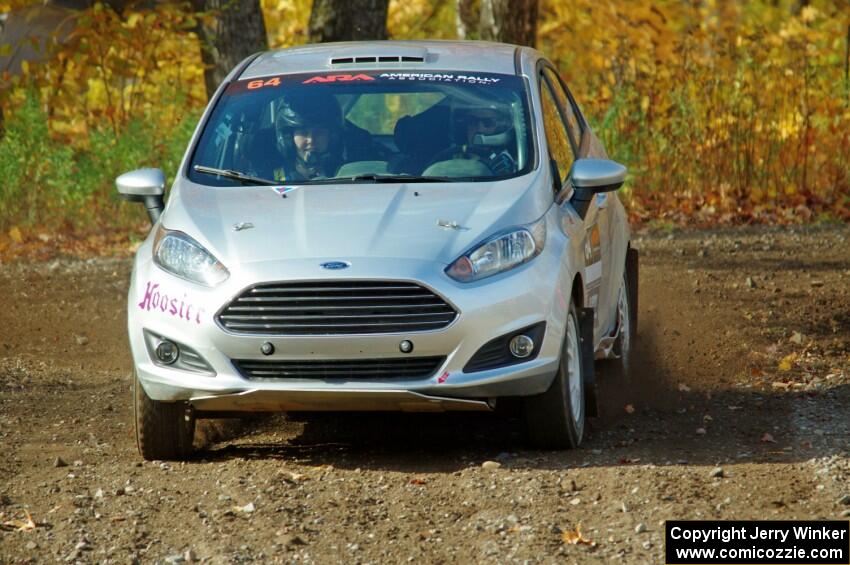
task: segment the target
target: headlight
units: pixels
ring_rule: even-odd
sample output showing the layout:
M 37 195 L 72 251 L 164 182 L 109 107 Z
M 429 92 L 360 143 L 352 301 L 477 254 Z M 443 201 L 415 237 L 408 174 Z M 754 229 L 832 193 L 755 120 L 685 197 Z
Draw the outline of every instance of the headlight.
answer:
M 160 227 L 155 238 L 153 250 L 153 260 L 162 269 L 187 280 L 212 287 L 218 285 L 229 277 L 229 273 L 225 266 L 207 251 L 202 245 L 186 234 L 178 231 L 167 230 Z
M 451 278 L 461 282 L 470 282 L 482 279 L 514 268 L 534 258 L 542 251 L 546 238 L 545 217 L 535 223 L 500 234 L 485 241 L 453 262 L 445 271 Z

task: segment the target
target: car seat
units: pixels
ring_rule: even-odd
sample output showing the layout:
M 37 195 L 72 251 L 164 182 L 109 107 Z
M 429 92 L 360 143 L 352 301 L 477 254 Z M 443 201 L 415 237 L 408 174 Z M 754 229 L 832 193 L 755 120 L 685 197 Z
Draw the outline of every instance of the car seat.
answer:
M 401 154 L 390 162 L 390 171 L 394 173 L 407 173 L 417 175 L 432 161 L 433 156 L 451 146 L 450 125 L 450 108 L 446 105 L 438 104 L 414 116 L 404 116 L 397 121 L 394 130 L 394 141 Z

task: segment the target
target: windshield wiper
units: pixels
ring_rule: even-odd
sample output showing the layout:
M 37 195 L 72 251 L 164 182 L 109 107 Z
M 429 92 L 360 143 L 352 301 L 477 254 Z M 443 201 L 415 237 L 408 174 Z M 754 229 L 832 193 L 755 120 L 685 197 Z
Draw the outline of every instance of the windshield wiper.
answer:
M 238 171 L 214 168 L 201 165 L 195 165 L 193 168 L 196 172 L 220 176 L 230 178 L 257 185 L 279 185 L 282 183 L 277 181 L 255 177 Z
M 367 182 L 369 181 L 379 183 L 435 183 L 452 182 L 456 180 L 448 177 L 407 175 L 401 174 L 373 174 L 362 174 L 345 177 L 336 177 L 329 179 L 322 179 L 325 181 L 337 182 L 338 181 Z

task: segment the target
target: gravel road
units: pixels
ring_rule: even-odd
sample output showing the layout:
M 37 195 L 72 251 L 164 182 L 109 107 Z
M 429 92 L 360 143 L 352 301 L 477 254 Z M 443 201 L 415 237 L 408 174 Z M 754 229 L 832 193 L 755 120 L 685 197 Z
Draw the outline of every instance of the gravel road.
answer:
M 245 421 L 204 421 L 197 435 L 198 456 L 183 464 L 141 461 L 132 442 L 130 359 L 125 330 L 129 261 L 102 259 L 0 265 L 0 487 L 0 563 L 174 563 L 195 561 L 213 563 L 461 563 L 662 562 L 665 519 L 832 519 L 850 516 L 850 229 L 846 226 L 643 234 L 635 241 L 642 254 L 640 321 L 634 373 L 630 382 L 602 382 L 603 411 L 581 449 L 564 452 L 533 451 L 524 446 L 520 421 L 510 414 L 374 414 L 271 416 Z M 587 543 L 567 544 L 564 536 L 578 527 Z

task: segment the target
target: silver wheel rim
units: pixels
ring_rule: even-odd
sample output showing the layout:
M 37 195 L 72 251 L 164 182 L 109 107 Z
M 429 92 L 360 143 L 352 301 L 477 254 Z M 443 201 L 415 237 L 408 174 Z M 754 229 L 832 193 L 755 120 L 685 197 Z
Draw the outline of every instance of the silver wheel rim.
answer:
M 581 379 L 580 360 L 579 356 L 580 352 L 576 321 L 574 315 L 570 312 L 567 327 L 567 361 L 566 365 L 570 399 L 571 416 L 576 429 L 580 436 L 583 419 L 583 411 L 584 407 L 583 390 Z
M 622 360 L 623 366 L 628 370 L 630 349 L 630 319 L 626 279 L 622 280 L 618 300 L 618 315 L 620 336 L 619 343 L 619 355 Z

